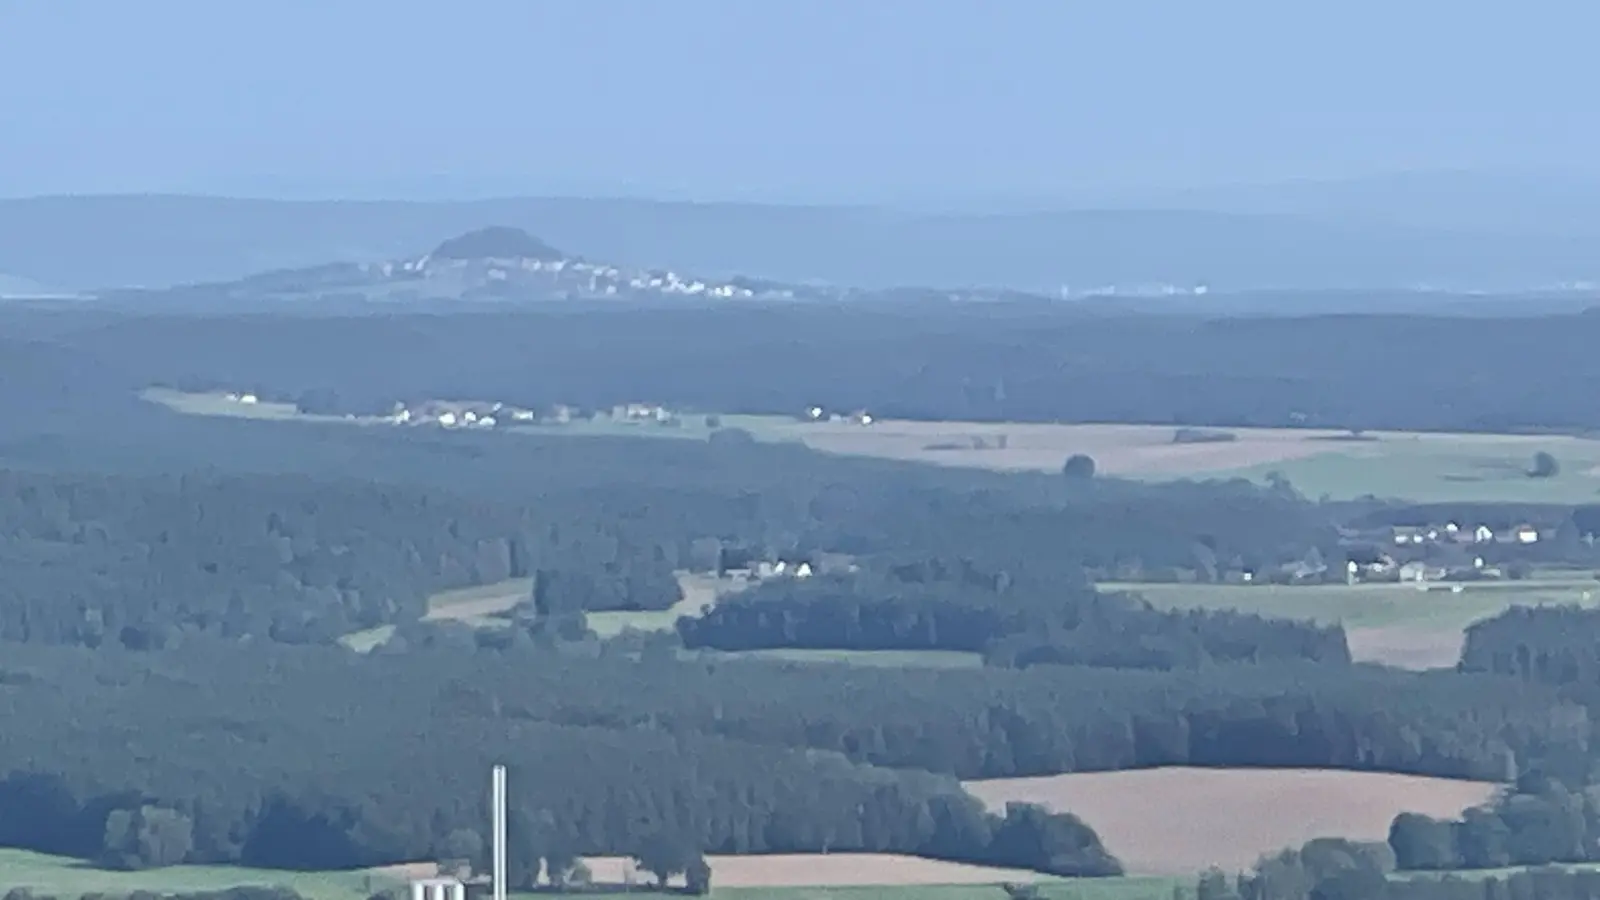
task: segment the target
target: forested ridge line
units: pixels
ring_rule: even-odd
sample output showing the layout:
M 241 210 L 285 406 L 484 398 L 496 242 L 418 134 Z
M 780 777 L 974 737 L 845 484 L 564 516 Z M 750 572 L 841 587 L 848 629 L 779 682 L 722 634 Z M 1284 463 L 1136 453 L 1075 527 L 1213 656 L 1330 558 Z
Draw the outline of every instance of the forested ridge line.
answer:
M 653 400 L 708 412 L 796 413 L 814 404 L 840 409 L 868 408 L 879 416 L 942 420 L 1108 422 L 1459 431 L 1598 428 L 1600 413 L 1580 399 L 1600 390 L 1600 367 L 1589 350 L 1600 338 L 1600 317 L 1592 313 L 1494 318 L 1363 315 L 1243 318 L 1117 314 L 1056 305 L 1004 304 L 852 307 L 848 305 L 609 310 L 580 308 L 453 315 L 295 316 L 128 315 L 106 312 L 8 314 L 9 333 L 39 338 L 105 370 L 105 381 L 127 394 L 160 382 L 181 388 L 249 390 L 287 399 L 315 393 L 353 412 L 387 411 L 391 403 L 447 394 L 538 406 L 561 403 L 590 408 Z M 63 369 L 42 360 L 16 363 L 11 378 L 39 384 L 33 373 Z M 1474 378 L 1458 376 L 1463 358 L 1474 360 Z
M 946 471 L 877 461 L 837 458 L 795 447 L 601 439 L 579 441 L 482 435 L 405 436 L 357 429 L 236 422 L 130 437 L 217 461 L 207 466 L 166 465 L 138 450 L 100 465 L 69 459 L 97 439 L 67 437 L 68 458 L 48 466 L 0 467 L 0 553 L 10 577 L 0 592 L 0 634 L 11 640 L 159 645 L 181 630 L 264 636 L 287 642 L 328 642 L 351 630 L 416 620 L 431 591 L 538 575 L 546 602 L 558 610 L 666 609 L 681 597 L 673 570 L 715 567 L 716 547 L 735 546 L 766 558 L 844 551 L 891 567 L 960 559 L 995 578 L 1044 585 L 1067 599 L 1086 592 L 1085 571 L 1128 567 L 1173 570 L 1211 559 L 1230 565 L 1268 565 L 1334 542 L 1332 522 L 1312 503 L 1240 481 L 1153 486 L 1110 481 L 1074 486 L 1057 479 Z

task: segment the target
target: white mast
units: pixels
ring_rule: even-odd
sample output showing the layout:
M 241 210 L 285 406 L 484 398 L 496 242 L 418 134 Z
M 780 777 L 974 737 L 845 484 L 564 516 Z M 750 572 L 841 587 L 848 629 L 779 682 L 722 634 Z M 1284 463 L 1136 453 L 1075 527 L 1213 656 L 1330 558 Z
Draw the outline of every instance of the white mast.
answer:
M 506 900 L 506 771 L 504 766 L 496 764 L 492 770 L 492 810 L 493 900 Z

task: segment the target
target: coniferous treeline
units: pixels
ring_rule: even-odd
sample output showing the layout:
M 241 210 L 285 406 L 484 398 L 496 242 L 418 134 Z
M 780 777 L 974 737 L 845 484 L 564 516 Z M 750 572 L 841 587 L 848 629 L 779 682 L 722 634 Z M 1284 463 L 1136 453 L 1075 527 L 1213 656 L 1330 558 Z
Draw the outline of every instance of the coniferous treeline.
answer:
M 559 524 L 520 506 L 350 480 L 330 484 L 301 477 L 220 475 L 142 476 L 44 475 L 0 470 L 0 566 L 8 575 L 0 585 L 0 640 L 98 645 L 112 641 L 138 650 L 162 646 L 183 630 L 235 637 L 250 635 L 291 643 L 328 642 L 353 630 L 421 618 L 429 594 L 441 589 L 496 582 L 541 571 L 560 604 L 587 609 L 666 608 L 682 596 L 673 574 L 677 546 L 631 535 L 626 526 L 569 506 Z
M 1600 870 L 1538 867 L 1506 872 L 1433 875 L 1393 875 L 1394 861 L 1386 846 L 1323 838 L 1264 857 L 1250 872 L 1231 877 L 1216 869 L 1201 875 L 1194 889 L 1195 900 L 1519 900 L 1533 897 L 1542 900 L 1593 900 L 1600 897 Z
M 1083 873 L 1110 872 L 1098 844 L 1078 824 L 1016 809 L 1009 823 L 986 816 L 952 779 L 1178 764 L 1351 767 L 1492 778 L 1510 754 L 1533 760 L 1546 747 L 1586 747 L 1587 720 L 1540 688 L 1505 680 L 1307 665 L 1222 667 L 1197 672 L 1163 673 L 1047 666 L 1026 670 L 871 670 L 730 662 L 584 658 L 579 647 L 477 652 L 422 648 L 365 657 L 339 650 L 195 638 L 164 653 L 11 646 L 0 669 L 0 717 L 29 727 L 0 730 L 0 844 L 99 859 L 127 859 L 128 847 L 157 846 L 171 858 L 299 868 L 339 868 L 442 855 L 483 824 L 484 773 L 495 760 L 511 764 L 520 856 L 631 852 L 669 838 L 688 852 L 893 851 Z
M 597 409 L 628 402 L 670 402 L 710 412 L 796 413 L 812 405 L 934 420 L 1152 422 L 1177 426 L 1234 425 L 1443 430 L 1580 429 L 1600 427 L 1600 413 L 1582 399 L 1600 387 L 1600 369 L 1589 350 L 1600 338 L 1600 315 L 1586 314 L 1506 318 L 1395 316 L 1218 318 L 1110 314 L 1070 305 L 916 303 L 860 306 L 837 304 L 626 309 L 578 307 L 447 316 L 418 312 L 377 316 L 215 315 L 121 315 L 99 311 L 9 318 L 7 333 L 39 335 L 109 368 L 133 390 L 160 381 L 182 387 L 264 391 L 289 399 L 313 392 L 348 411 L 377 412 L 402 399 L 475 396 L 531 405 L 561 403 Z M 1458 378 L 1461 356 L 1479 360 L 1481 379 Z M 1567 390 L 1541 390 L 1526 385 L 1560 382 Z
M 1571 747 L 1543 754 L 1540 759 L 1512 758 L 1506 777 L 1513 789 L 1490 805 L 1470 810 L 1457 821 L 1440 821 L 1413 814 L 1399 815 L 1391 827 L 1390 840 L 1400 869 L 1443 870 L 1600 861 L 1600 788 L 1594 787 L 1595 773 L 1593 755 Z M 1568 704 L 1586 709 L 1591 728 L 1600 705 L 1600 667 L 1596 663 L 1596 648 L 1600 646 L 1600 614 L 1588 609 L 1556 606 L 1532 608 L 1516 607 L 1469 627 L 1459 667 L 1465 673 L 1490 674 L 1545 686 L 1558 692 Z
M 1016 478 L 832 457 L 791 446 L 713 446 L 694 441 L 546 438 L 499 435 L 407 435 L 346 427 L 208 421 L 167 414 L 144 423 L 151 431 L 63 437 L 67 449 L 0 472 L 0 556 L 9 577 L 0 590 L 0 635 L 11 640 L 159 646 L 181 629 L 262 636 L 288 642 L 324 642 L 350 630 L 416 619 L 432 591 L 538 574 L 544 604 L 553 610 L 664 609 L 681 598 L 673 570 L 716 566 L 700 549 L 724 544 L 748 547 L 765 556 L 837 551 L 911 562 L 967 560 L 998 577 L 1081 585 L 1086 570 L 1194 568 L 1201 558 L 1265 563 L 1296 556 L 1333 539 L 1328 516 L 1305 500 L 1238 482 L 1153 486 L 1114 482 L 1072 486 L 1047 477 Z
M 1595 651 L 1600 645 L 1600 610 L 1568 606 L 1514 607 L 1499 615 L 1473 624 L 1467 631 L 1460 665 L 1463 670 L 1501 674 L 1557 686 L 1569 686 L 1576 690 L 1600 690 L 1600 656 Z
M 771 581 L 724 599 L 703 615 L 680 618 L 677 629 L 686 647 L 732 651 L 777 648 L 876 650 L 945 650 L 982 652 L 995 664 L 1022 667 L 1040 664 L 1089 665 L 1127 668 L 1178 669 L 1221 663 L 1302 660 L 1348 665 L 1350 658 L 1342 629 L 1227 612 L 1167 612 L 1129 596 L 1098 594 L 1086 586 L 1059 580 L 1044 585 L 988 574 L 969 566 L 893 567 L 888 571 Z

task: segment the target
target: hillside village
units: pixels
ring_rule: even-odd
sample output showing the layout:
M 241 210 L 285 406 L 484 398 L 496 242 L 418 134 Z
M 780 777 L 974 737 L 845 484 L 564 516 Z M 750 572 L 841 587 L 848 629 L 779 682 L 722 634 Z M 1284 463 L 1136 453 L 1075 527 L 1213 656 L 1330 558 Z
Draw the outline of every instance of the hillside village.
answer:
M 486 430 L 510 426 L 567 425 L 579 422 L 604 420 L 613 423 L 680 427 L 689 419 L 689 413 L 656 403 L 632 402 L 594 410 L 559 403 L 537 408 L 497 401 L 428 399 L 419 401 L 396 401 L 384 415 L 367 417 L 345 414 L 342 418 L 399 426 Z M 805 422 L 870 426 L 877 420 L 863 408 L 844 413 L 813 405 L 802 411 L 795 419 Z M 272 402 L 253 392 L 227 391 L 219 396 L 230 405 L 249 408 Z M 322 410 L 309 407 L 303 400 L 279 399 L 276 405 L 292 408 L 300 414 L 323 414 Z M 710 413 L 699 421 L 708 428 L 720 428 L 720 417 Z
M 1594 535 L 1567 534 L 1573 529 L 1570 523 L 1446 521 L 1421 525 L 1392 525 L 1373 528 L 1346 528 L 1340 536 L 1347 553 L 1343 572 L 1332 572 L 1310 560 L 1292 565 L 1289 574 L 1291 580 L 1326 580 L 1341 577 L 1348 582 L 1403 582 L 1421 585 L 1431 582 L 1461 582 L 1526 577 L 1533 563 L 1541 561 L 1560 539 L 1575 539 L 1593 545 Z
M 651 424 L 667 427 L 678 427 L 684 423 L 689 414 L 658 404 L 634 402 L 591 411 L 564 404 L 535 409 L 498 402 L 428 400 L 410 404 L 397 402 L 385 420 L 396 425 L 489 429 L 509 425 L 565 425 L 582 420 L 605 419 L 615 423 Z M 819 406 L 811 406 L 799 417 L 800 421 L 841 423 L 869 426 L 876 420 L 866 410 L 857 410 L 847 414 L 829 411 Z M 705 416 L 705 425 L 717 428 L 718 415 Z
M 111 290 L 98 295 L 101 300 L 136 303 L 143 307 L 267 303 L 370 303 L 392 305 L 450 302 L 499 303 L 570 301 L 741 301 L 764 302 L 830 301 L 852 299 L 993 301 L 1026 296 L 1012 290 L 972 288 L 956 292 L 928 289 L 869 290 L 812 283 L 793 283 L 740 275 L 721 276 L 694 275 L 667 268 L 600 262 L 558 249 L 516 227 L 490 226 L 449 238 L 424 254 L 391 260 L 344 262 L 258 273 L 236 280 L 153 289 L 133 288 Z

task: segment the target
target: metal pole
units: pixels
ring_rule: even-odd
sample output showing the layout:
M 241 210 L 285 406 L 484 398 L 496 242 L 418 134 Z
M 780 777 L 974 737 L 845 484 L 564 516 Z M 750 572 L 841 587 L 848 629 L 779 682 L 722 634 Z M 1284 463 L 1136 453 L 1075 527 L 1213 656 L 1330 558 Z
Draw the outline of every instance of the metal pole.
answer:
M 494 765 L 492 772 L 493 841 L 493 900 L 506 900 L 506 771 L 504 765 Z

